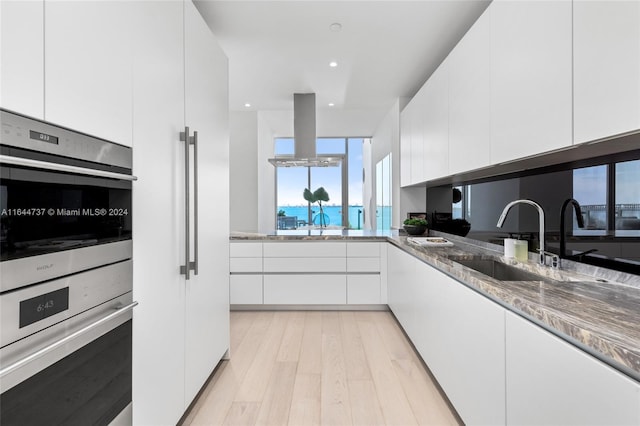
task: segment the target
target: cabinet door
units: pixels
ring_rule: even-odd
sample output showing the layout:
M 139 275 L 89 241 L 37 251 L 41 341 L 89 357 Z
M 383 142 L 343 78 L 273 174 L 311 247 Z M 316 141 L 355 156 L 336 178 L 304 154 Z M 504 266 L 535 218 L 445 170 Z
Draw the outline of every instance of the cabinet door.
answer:
M 490 6 L 491 16 L 491 163 L 495 164 L 568 146 L 572 144 L 572 69 L 571 52 L 572 46 L 571 1 L 526 1 L 494 0 Z
M 0 3 L 1 35 L 0 62 L 3 66 L 0 75 L 0 106 L 35 118 L 44 119 L 44 111 L 44 1 L 18 1 L 4 0 Z
M 449 59 L 449 174 L 461 173 L 490 165 L 490 15 L 491 7 L 484 12 L 451 53 Z
M 134 40 L 135 57 L 134 68 L 135 125 L 134 130 L 133 171 L 139 178 L 133 185 L 133 242 L 134 274 L 133 296 L 140 304 L 134 311 L 133 336 L 133 425 L 176 424 L 184 412 L 184 378 L 185 282 L 179 271 L 184 239 L 183 209 L 179 207 L 184 197 L 183 186 L 177 183 L 184 175 L 183 164 L 176 159 L 182 158 L 183 150 L 177 138 L 184 125 L 183 26 L 183 6 L 181 2 L 136 2 L 132 15 L 140 28 Z
M 347 304 L 381 304 L 380 289 L 380 274 L 356 274 L 356 275 L 347 275 Z
M 229 300 L 230 304 L 254 304 L 261 305 L 263 302 L 263 279 L 262 275 L 254 275 L 232 274 L 230 277 L 230 291 Z
M 426 264 L 420 263 L 417 273 L 421 281 L 414 298 L 418 314 L 417 321 L 421 325 L 419 335 L 414 344 L 462 418 L 468 424 L 505 424 L 505 310 L 497 304 L 437 270 Z
M 410 123 L 411 119 L 409 111 L 410 111 L 410 105 L 407 105 L 400 114 L 400 185 L 403 187 L 411 184 L 411 136 L 410 134 L 411 130 Z
M 424 154 L 425 150 L 424 141 L 425 110 L 426 104 L 425 92 L 422 88 L 414 97 L 411 102 L 412 106 L 410 113 L 410 118 L 411 170 L 411 177 L 410 181 L 413 185 L 424 181 Z
M 415 259 L 411 256 L 395 246 L 389 246 L 387 254 L 387 302 L 390 308 L 407 334 L 411 338 L 416 328 L 416 323 L 414 320 L 414 311 L 412 302 L 413 294 L 412 295 L 413 282 L 417 275 Z
M 554 336 L 550 333 L 512 313 L 508 313 L 506 325 L 507 424 L 530 425 L 640 425 L 640 384 L 632 380 L 571 345 Z
M 425 84 L 425 101 L 423 127 L 423 150 L 422 154 L 423 170 L 422 181 L 427 181 L 448 175 L 449 154 L 448 137 L 449 126 L 448 117 L 449 102 L 448 85 L 448 63 L 446 59 L 436 70 Z
M 574 1 L 573 9 L 574 107 L 574 143 L 586 142 L 621 133 L 640 129 L 640 1 L 585 1 Z
M 280 275 L 275 274 L 263 276 L 264 292 L 264 304 L 327 304 L 331 305 L 346 304 L 346 275 Z
M 198 133 L 198 194 L 194 194 L 198 199 L 199 231 L 199 273 L 186 282 L 185 385 L 184 409 L 186 409 L 229 347 L 229 160 L 228 99 L 228 64 L 226 56 L 192 2 L 189 0 L 185 2 L 185 109 L 186 125 Z
M 109 1 L 80 2 L 76 1 L 47 1 L 45 9 L 45 118 L 49 121 L 122 144 L 131 146 L 133 129 L 132 119 L 132 39 L 134 30 L 132 16 L 133 2 Z M 138 34 L 139 23 L 135 22 Z M 156 62 L 156 69 L 160 67 Z

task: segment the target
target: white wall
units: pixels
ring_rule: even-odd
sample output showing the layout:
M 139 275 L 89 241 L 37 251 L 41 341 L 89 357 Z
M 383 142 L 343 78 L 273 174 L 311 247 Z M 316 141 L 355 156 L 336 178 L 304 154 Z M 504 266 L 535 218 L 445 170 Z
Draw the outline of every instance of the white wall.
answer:
M 258 198 L 258 174 L 259 170 L 258 161 L 258 112 L 231 112 L 230 117 L 230 211 L 230 227 L 231 231 L 258 232 L 257 202 Z
M 266 232 L 273 231 L 275 227 L 276 204 L 275 199 L 275 167 L 266 160 L 274 156 L 274 139 L 275 135 L 268 121 L 265 116 L 267 112 L 258 112 L 257 131 L 257 167 L 258 180 L 256 184 L 257 192 L 255 211 L 257 215 L 258 232 Z

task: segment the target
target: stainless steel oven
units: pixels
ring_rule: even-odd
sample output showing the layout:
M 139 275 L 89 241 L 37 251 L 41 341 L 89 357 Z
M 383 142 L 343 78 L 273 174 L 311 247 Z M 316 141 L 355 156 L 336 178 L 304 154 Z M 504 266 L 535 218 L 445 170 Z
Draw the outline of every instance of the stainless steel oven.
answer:
M 126 424 L 131 422 L 131 367 L 132 309 L 136 304 L 132 299 L 132 274 L 131 205 L 132 183 L 130 148 L 1 109 L 0 170 L 0 425 Z

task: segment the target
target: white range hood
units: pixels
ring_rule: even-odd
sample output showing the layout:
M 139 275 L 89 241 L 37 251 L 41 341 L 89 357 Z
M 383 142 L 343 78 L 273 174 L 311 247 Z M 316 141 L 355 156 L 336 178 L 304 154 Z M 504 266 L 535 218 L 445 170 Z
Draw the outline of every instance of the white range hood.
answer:
M 316 153 L 316 112 L 315 93 L 308 93 L 302 94 L 296 93 L 294 96 L 294 156 L 280 156 L 268 159 L 270 163 L 277 167 L 324 167 L 339 166 L 342 159 L 334 157 L 318 157 Z

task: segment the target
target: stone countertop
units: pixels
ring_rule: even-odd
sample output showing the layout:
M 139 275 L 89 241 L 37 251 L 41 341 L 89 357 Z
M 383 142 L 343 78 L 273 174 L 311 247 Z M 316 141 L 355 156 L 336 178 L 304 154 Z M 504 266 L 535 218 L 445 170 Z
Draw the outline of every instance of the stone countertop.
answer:
M 322 240 L 350 240 L 387 241 L 469 287 L 488 297 L 513 312 L 539 325 L 565 340 L 577 346 L 640 382 L 640 276 L 564 261 L 562 271 L 540 266 L 535 262 L 535 255 L 531 254 L 528 262 L 520 262 L 502 257 L 502 247 L 444 234 L 437 234 L 455 242 L 454 247 L 420 247 L 408 242 L 406 237 L 398 235 L 398 231 L 384 232 L 375 232 L 344 230 L 304 231 L 277 231 L 265 234 L 253 234 L 233 233 L 230 240 L 297 241 Z M 449 256 L 463 257 L 484 256 L 497 259 L 546 278 L 539 281 L 499 281 L 452 261 Z
M 457 241 L 454 247 L 433 248 L 416 246 L 407 242 L 406 237 L 393 237 L 388 239 L 391 243 L 471 288 L 490 298 L 511 311 L 541 326 L 554 334 L 584 350 L 615 368 L 640 381 L 640 277 L 634 276 L 627 277 L 627 283 L 601 282 L 600 278 L 571 271 L 558 271 L 548 267 L 542 267 L 531 261 L 525 263 L 506 259 L 499 252 Z M 545 276 L 547 280 L 535 281 L 499 281 L 450 260 L 448 256 L 464 257 L 481 256 L 498 259 L 528 271 Z M 622 278 L 621 274 L 611 270 L 613 278 Z M 598 271 L 601 276 L 604 271 Z

